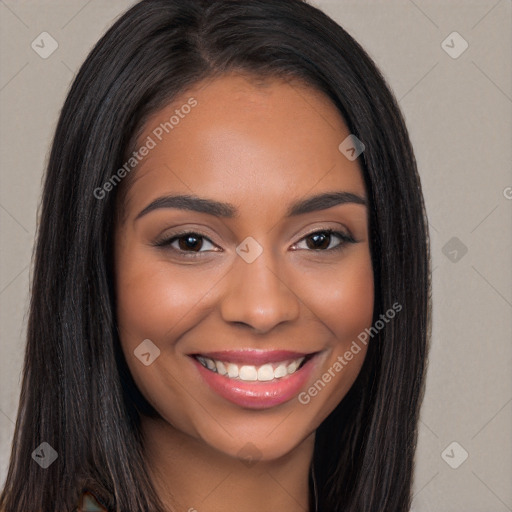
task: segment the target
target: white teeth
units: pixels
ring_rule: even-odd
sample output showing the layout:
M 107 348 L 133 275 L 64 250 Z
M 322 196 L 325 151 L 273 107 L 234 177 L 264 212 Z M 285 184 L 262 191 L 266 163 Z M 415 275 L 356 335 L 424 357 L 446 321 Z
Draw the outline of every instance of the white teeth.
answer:
M 227 370 L 229 378 L 234 378 L 238 377 L 239 373 L 238 366 L 230 363 L 230 364 L 227 365 Z
M 297 369 L 300 363 L 301 362 L 297 363 L 297 361 L 294 361 L 288 365 L 287 368 L 287 373 L 289 374 L 293 374 Z
M 258 380 L 258 372 L 257 372 L 255 367 L 253 366 L 249 366 L 245 365 L 240 368 L 239 374 L 239 378 L 242 380 L 247 381 L 254 381 Z
M 216 365 L 217 371 L 220 375 L 225 375 L 228 373 L 225 364 L 220 361 L 216 361 Z
M 277 378 L 281 378 L 287 375 L 288 374 L 287 369 L 287 368 L 284 364 L 280 364 L 274 371 L 274 377 Z
M 262 381 L 269 381 L 273 379 L 274 379 L 274 372 L 273 368 L 271 364 L 267 364 L 260 367 L 257 372 L 257 380 Z
M 239 379 L 243 381 L 257 381 L 264 382 L 282 378 L 295 373 L 306 357 L 301 357 L 295 360 L 290 360 L 274 364 L 268 363 L 258 367 L 251 365 L 241 365 L 215 360 L 202 356 L 196 356 L 197 359 L 202 365 L 210 370 L 232 379 Z

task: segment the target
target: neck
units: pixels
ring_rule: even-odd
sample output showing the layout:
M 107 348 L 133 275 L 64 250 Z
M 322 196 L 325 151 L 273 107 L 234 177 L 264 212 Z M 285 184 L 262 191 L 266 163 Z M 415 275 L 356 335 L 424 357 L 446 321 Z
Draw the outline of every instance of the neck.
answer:
M 282 512 L 313 512 L 309 506 L 309 477 L 314 445 L 314 432 L 291 452 L 276 460 L 262 460 L 246 461 L 232 457 L 213 448 L 202 441 L 177 430 L 164 420 L 144 417 L 142 421 L 145 455 L 155 488 L 168 512 L 186 511 L 191 512 L 218 512 L 228 510 L 242 510 L 246 512 L 261 512 L 261 510 L 278 510 Z

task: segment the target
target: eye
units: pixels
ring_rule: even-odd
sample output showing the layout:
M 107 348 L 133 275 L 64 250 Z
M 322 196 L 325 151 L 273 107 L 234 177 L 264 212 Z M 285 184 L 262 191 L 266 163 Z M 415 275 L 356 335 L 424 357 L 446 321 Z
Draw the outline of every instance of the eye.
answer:
M 205 252 L 211 252 L 211 250 L 202 251 L 199 249 L 204 248 L 204 243 L 209 244 L 213 247 L 215 247 L 213 243 L 205 236 L 196 232 L 185 232 L 176 234 L 169 238 L 165 238 L 154 243 L 155 246 L 160 247 L 169 248 L 174 251 L 181 254 L 186 255 L 186 257 L 195 257 L 198 253 Z
M 301 241 L 306 241 L 306 248 L 315 251 L 323 252 L 342 249 L 347 243 L 355 243 L 356 241 L 351 235 L 331 229 L 324 229 L 312 233 L 303 238 Z M 342 241 L 333 247 L 330 246 L 333 238 L 337 238 Z M 307 242 L 311 240 L 311 244 Z
M 200 233 L 186 231 L 156 241 L 153 245 L 159 247 L 170 249 L 175 252 L 186 257 L 196 257 L 205 252 L 219 252 L 218 248 L 204 235 Z M 351 235 L 331 229 L 323 229 L 312 233 L 300 240 L 306 242 L 306 249 L 318 252 L 324 252 L 338 250 L 342 249 L 347 243 L 355 243 L 356 241 Z M 331 244 L 334 238 L 338 238 L 340 242 L 332 248 Z M 202 250 L 205 243 L 210 245 L 213 249 Z M 299 244 L 294 244 L 294 251 Z

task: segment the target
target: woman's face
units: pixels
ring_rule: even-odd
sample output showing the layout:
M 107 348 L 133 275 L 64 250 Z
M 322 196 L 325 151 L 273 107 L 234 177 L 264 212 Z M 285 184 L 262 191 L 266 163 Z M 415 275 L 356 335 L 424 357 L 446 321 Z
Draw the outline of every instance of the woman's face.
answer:
M 281 457 L 309 437 L 346 394 L 360 371 L 367 350 L 357 336 L 372 323 L 374 286 L 368 238 L 366 193 L 358 160 L 351 160 L 338 148 L 350 133 L 336 109 L 325 96 L 313 89 L 274 79 L 256 86 L 241 75 L 231 74 L 200 84 L 149 119 L 138 143 L 140 161 L 132 172 L 126 197 L 124 220 L 116 227 L 115 252 L 117 315 L 121 342 L 128 366 L 139 389 L 169 426 L 226 454 L 242 457 L 247 451 L 264 460 Z

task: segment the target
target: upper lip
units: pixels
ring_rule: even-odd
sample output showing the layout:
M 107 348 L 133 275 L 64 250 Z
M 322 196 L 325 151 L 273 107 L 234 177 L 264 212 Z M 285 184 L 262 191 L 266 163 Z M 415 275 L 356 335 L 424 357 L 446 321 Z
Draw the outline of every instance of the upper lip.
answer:
M 296 359 L 314 354 L 313 352 L 303 353 L 281 350 L 259 350 L 247 349 L 245 350 L 233 350 L 209 352 L 197 352 L 189 355 L 194 356 L 200 356 L 225 362 L 238 364 L 261 365 L 267 363 L 279 362 Z

